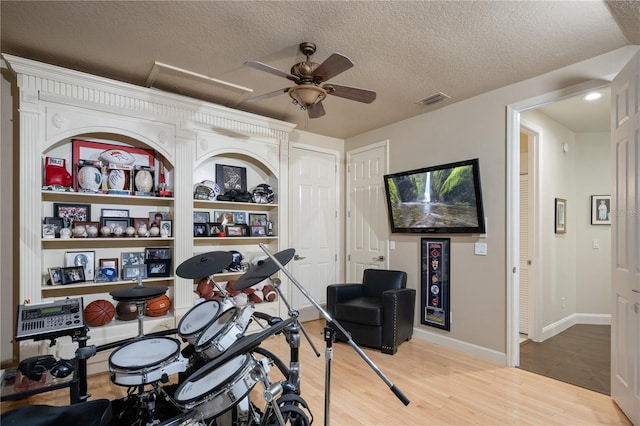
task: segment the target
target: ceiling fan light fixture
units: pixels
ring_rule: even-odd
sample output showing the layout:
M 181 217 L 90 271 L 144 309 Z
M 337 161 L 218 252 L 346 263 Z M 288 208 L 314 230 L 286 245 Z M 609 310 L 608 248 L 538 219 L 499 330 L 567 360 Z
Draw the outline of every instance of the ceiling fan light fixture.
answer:
M 288 94 L 292 99 L 294 104 L 299 105 L 301 109 L 305 109 L 318 103 L 324 99 L 327 95 L 327 91 L 323 88 L 318 86 L 307 84 L 303 84 L 292 87 L 288 90 Z

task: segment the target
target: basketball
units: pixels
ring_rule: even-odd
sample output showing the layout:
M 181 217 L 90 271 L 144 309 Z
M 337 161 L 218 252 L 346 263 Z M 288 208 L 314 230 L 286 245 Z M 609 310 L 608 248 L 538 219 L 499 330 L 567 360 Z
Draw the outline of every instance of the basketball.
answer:
M 137 306 L 135 302 L 121 302 L 123 301 L 117 303 L 116 308 L 116 318 L 119 320 L 128 321 L 132 320 L 137 319 Z
M 145 314 L 148 316 L 155 317 L 165 315 L 171 307 L 171 300 L 166 294 L 146 301 L 146 309 Z
M 114 317 L 115 313 L 115 309 L 111 301 L 99 299 L 92 302 L 87 305 L 84 310 L 85 323 L 91 327 L 95 327 L 102 326 L 109 323 Z

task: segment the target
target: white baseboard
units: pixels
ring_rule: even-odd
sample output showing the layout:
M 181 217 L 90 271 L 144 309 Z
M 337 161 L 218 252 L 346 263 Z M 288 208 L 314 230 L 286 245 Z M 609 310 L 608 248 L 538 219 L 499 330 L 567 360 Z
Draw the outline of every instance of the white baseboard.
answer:
M 418 338 L 452 349 L 457 350 L 466 354 L 473 356 L 502 365 L 506 365 L 506 354 L 493 350 L 465 342 L 454 339 L 420 328 L 414 328 L 413 338 Z
M 542 334 L 542 341 L 552 337 L 566 330 L 572 326 L 577 324 L 600 325 L 610 325 L 611 321 L 611 317 L 610 314 L 592 314 L 576 313 L 568 316 L 547 326 L 543 327 Z

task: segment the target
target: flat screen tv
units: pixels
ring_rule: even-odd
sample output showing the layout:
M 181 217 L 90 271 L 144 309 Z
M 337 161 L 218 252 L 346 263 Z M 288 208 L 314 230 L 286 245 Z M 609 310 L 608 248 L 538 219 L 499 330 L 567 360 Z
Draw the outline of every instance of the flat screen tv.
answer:
M 391 174 L 384 176 L 385 189 L 391 229 L 393 233 L 485 233 L 485 225 L 478 158 L 458 162 Z

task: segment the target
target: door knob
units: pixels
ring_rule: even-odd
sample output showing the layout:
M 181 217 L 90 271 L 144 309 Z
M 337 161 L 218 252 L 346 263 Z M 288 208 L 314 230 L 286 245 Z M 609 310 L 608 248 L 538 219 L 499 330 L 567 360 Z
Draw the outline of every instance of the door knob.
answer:
M 306 258 L 307 257 L 301 256 L 300 256 L 297 254 L 295 254 L 293 259 L 296 260 L 301 260 Z
M 376 261 L 380 261 L 380 262 L 384 261 L 384 256 L 380 255 L 382 256 L 374 257 L 373 260 Z

